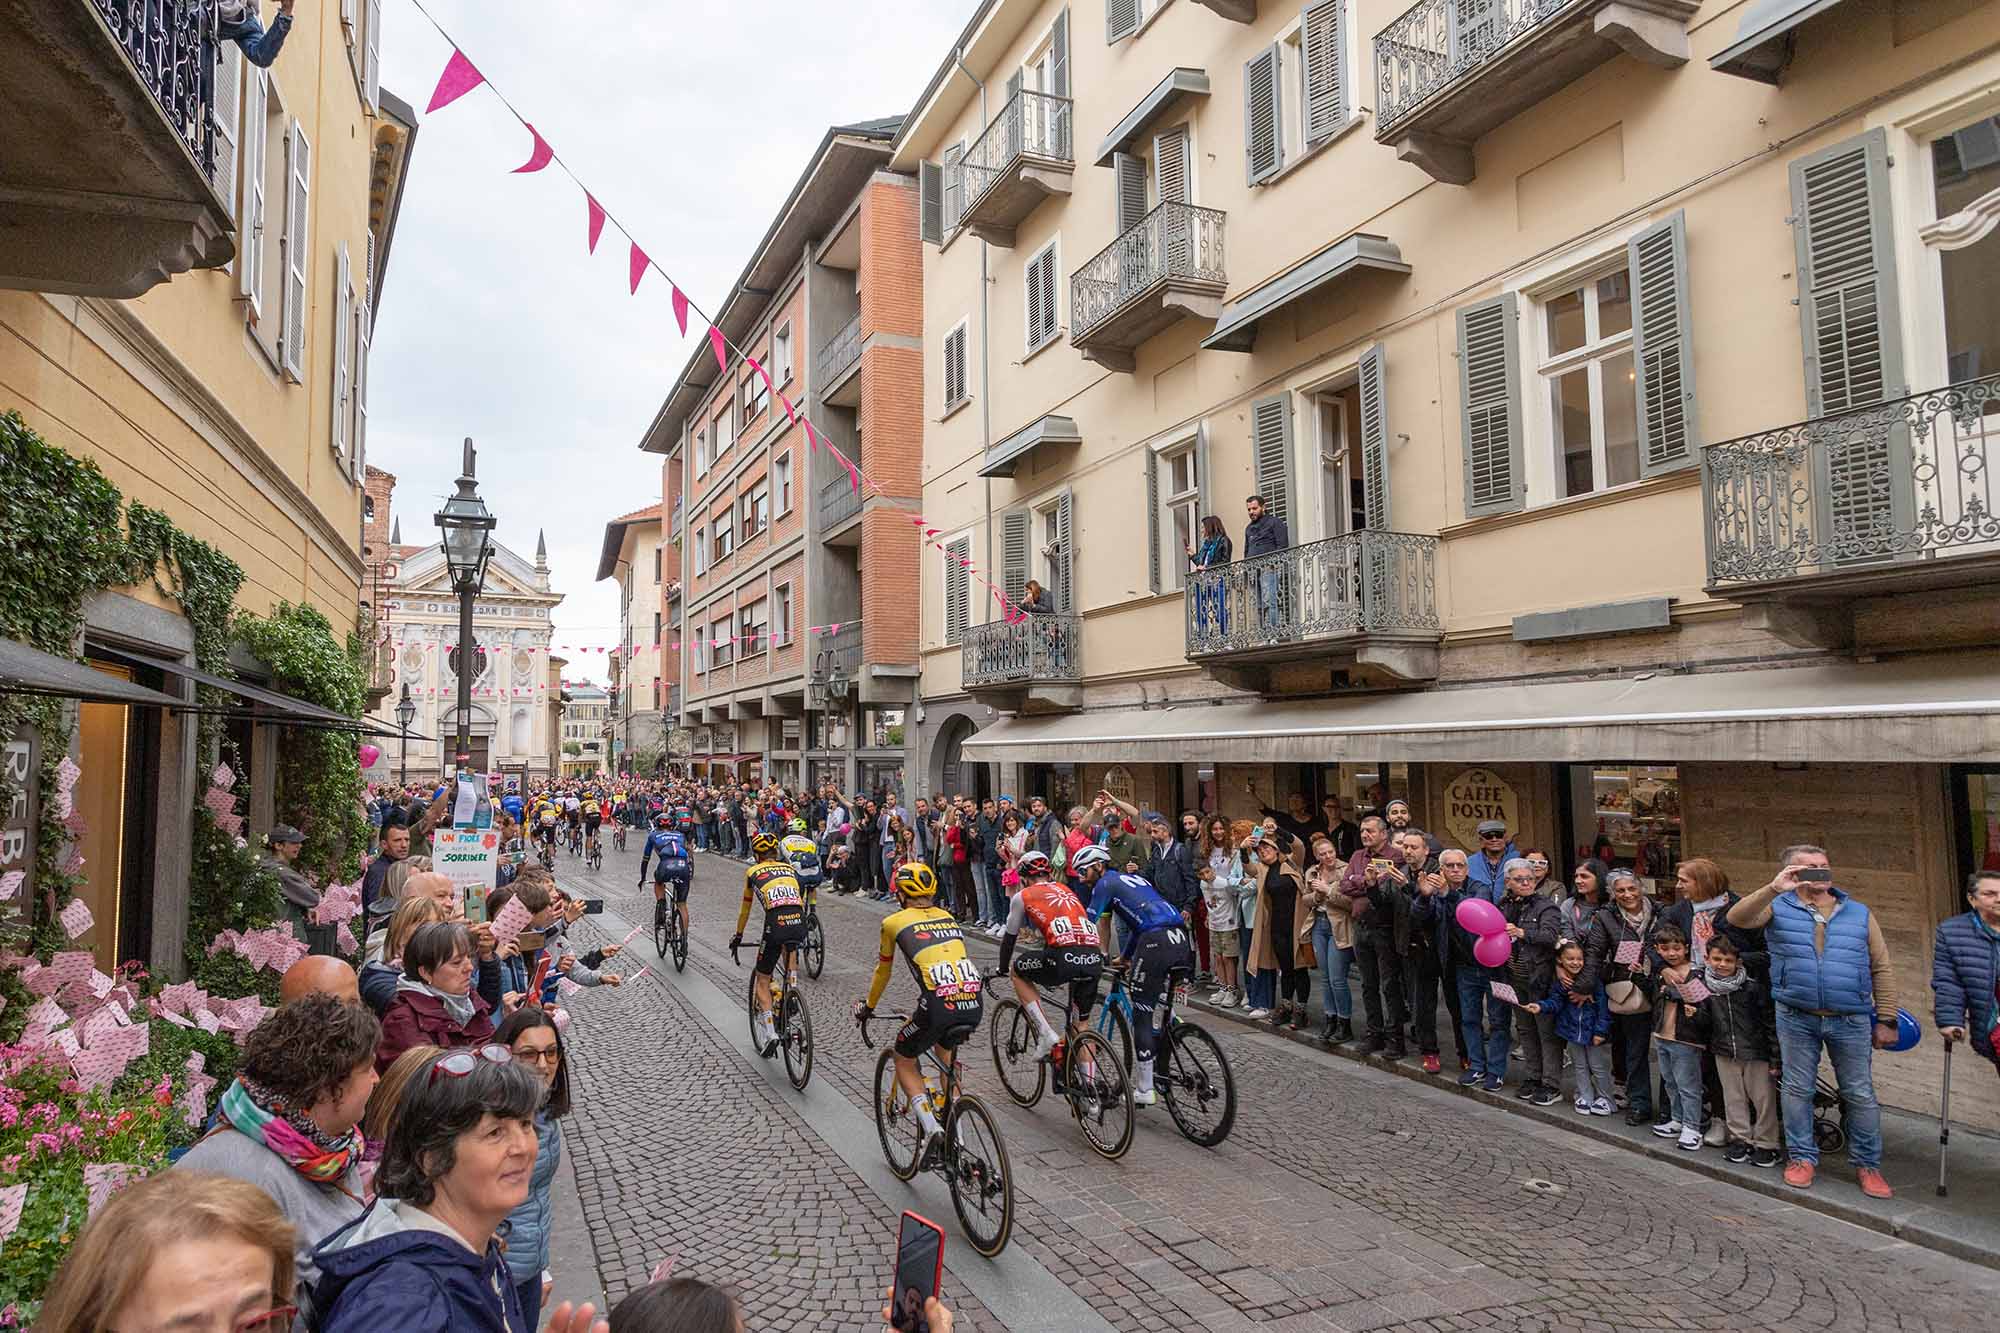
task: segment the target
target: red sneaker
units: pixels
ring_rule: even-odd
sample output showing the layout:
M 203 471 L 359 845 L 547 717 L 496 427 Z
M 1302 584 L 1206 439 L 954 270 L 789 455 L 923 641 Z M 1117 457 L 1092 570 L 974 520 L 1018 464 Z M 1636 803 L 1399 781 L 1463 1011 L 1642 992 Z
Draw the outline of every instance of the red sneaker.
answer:
M 1783 1174 L 1784 1183 L 1795 1189 L 1809 1189 L 1813 1185 L 1815 1173 L 1815 1164 L 1801 1159 L 1792 1159 L 1786 1163 Z
M 1893 1191 L 1879 1169 L 1868 1167 L 1857 1168 L 1857 1181 L 1863 1193 L 1871 1198 L 1886 1199 L 1893 1197 Z
M 1434 1074 L 1441 1072 L 1441 1064 L 1439 1056 L 1434 1053 L 1424 1054 L 1422 1061 L 1423 1072 Z

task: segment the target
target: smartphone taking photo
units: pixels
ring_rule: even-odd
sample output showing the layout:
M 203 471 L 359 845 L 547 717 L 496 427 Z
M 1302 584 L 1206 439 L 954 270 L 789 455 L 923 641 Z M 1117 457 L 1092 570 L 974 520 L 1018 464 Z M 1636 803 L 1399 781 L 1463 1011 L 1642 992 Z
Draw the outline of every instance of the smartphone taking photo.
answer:
M 941 1287 L 943 1231 L 937 1224 L 906 1210 L 900 1221 L 893 1293 L 890 1306 L 892 1328 L 907 1333 L 931 1333 L 925 1308 L 927 1300 L 937 1295 Z

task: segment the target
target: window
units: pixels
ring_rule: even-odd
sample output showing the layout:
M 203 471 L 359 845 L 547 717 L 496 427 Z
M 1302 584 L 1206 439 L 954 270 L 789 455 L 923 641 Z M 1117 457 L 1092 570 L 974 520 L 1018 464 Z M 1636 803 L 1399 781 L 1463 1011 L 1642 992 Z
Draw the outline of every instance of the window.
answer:
M 739 520 L 741 528 L 741 542 L 746 543 L 768 527 L 770 514 L 769 503 L 769 490 L 766 482 L 761 481 L 739 499 Z
M 1941 241 L 1937 246 L 1942 282 L 1942 316 L 1946 357 L 1946 379 L 1954 384 L 2000 371 L 2000 306 L 1982 296 L 1990 286 L 1987 276 L 2000 271 L 2000 236 L 1989 230 L 1973 229 L 1977 239 Z M 1933 171 L 1933 205 L 1937 219 L 1952 218 L 2000 187 L 2000 117 L 1992 117 L 1935 139 L 1930 143 Z M 2000 399 L 1987 403 L 1986 413 L 2000 412 Z
M 1156 590 L 1166 592 L 1184 587 L 1187 565 L 1186 551 L 1200 546 L 1201 493 L 1200 450 L 1197 441 L 1191 440 L 1171 446 L 1155 454 L 1152 460 L 1155 509 L 1153 514 L 1155 581 Z
M 708 563 L 707 528 L 703 525 L 697 525 L 693 532 L 694 572 L 698 577 L 707 573 Z
M 1045 248 L 1030 259 L 1024 267 L 1024 306 L 1026 330 L 1026 351 L 1031 354 L 1054 340 L 1059 331 L 1059 318 L 1057 306 L 1057 242 L 1053 240 Z
M 714 516 L 712 523 L 714 538 L 713 559 L 718 564 L 732 554 L 736 546 L 734 526 L 726 509 L 723 513 Z
M 862 709 L 862 743 L 876 748 L 900 748 L 904 743 L 904 724 L 905 710 L 900 707 L 870 707 Z
M 789 384 L 793 377 L 792 333 L 790 324 L 786 323 L 778 328 L 773 336 L 771 347 L 771 360 L 766 367 L 779 385 Z
M 706 471 L 709 461 L 708 439 L 706 428 L 695 431 L 694 453 L 695 459 L 695 473 L 698 478 Z
M 943 157 L 943 226 L 946 233 L 953 231 L 959 224 L 965 201 L 964 177 L 962 163 L 966 148 L 965 140 L 961 140 L 945 149 Z
M 655 612 L 653 618 L 653 632 L 652 643 L 656 648 L 663 643 L 663 613 Z
M 714 442 L 713 457 L 718 462 L 733 445 L 735 424 L 731 405 L 726 401 L 712 422 L 712 437 Z
M 779 749 L 787 751 L 799 750 L 802 733 L 802 720 L 795 718 L 782 718 L 780 722 L 780 740 Z
M 1172 0 L 1106 0 L 1107 43 L 1114 43 L 1137 33 L 1160 11 L 1164 9 Z
M 379 112 L 380 35 L 382 23 L 382 0 L 340 0 L 341 21 L 350 63 L 362 101 L 372 113 Z
M 660 582 L 662 575 L 662 565 L 663 553 L 662 548 L 655 547 L 652 561 L 653 569 L 653 580 L 656 585 Z
M 792 508 L 792 454 L 788 451 L 773 459 L 771 475 L 771 488 L 776 508 L 776 513 L 780 516 L 790 513 Z
M 358 306 L 348 248 L 343 240 L 336 249 L 333 312 L 333 336 L 334 358 L 332 392 L 330 396 L 331 422 L 330 442 L 337 464 L 350 479 L 356 474 L 351 450 L 353 418 L 352 369 L 356 330 L 355 313 Z
M 710 634 L 712 650 L 711 663 L 717 667 L 729 664 L 733 659 L 734 641 L 732 637 L 732 620 L 725 615 L 723 618 L 713 621 L 710 626 Z
M 1351 121 L 1346 0 L 1313 0 L 1277 41 L 1246 63 L 1245 80 L 1246 157 L 1252 184 L 1268 178 L 1337 135 Z
M 943 555 L 943 579 L 945 640 L 948 645 L 960 642 L 969 621 L 969 574 L 965 562 L 971 558 L 971 540 L 969 535 L 959 537 L 946 544 Z
M 777 643 L 788 644 L 793 641 L 793 585 L 789 583 L 778 586 L 774 593 L 775 606 L 773 628 Z
M 761 598 L 739 609 L 738 617 L 741 652 L 745 655 L 763 652 L 767 645 L 769 629 L 768 624 L 768 602 Z
M 746 366 L 744 379 L 741 386 L 742 418 L 746 424 L 768 409 L 770 396 L 763 377 Z M 757 358 L 762 365 L 764 358 Z
M 947 333 L 943 343 L 942 381 L 944 396 L 944 412 L 950 413 L 969 399 L 966 345 L 970 318 L 962 320 Z
M 1628 269 L 1621 263 L 1617 268 L 1545 297 L 1535 311 L 1542 343 L 1539 370 L 1549 405 L 1557 498 L 1581 495 L 1639 480 L 1640 472 L 1632 330 L 1633 309 Z
M 657 711 L 662 708 L 663 700 L 662 677 L 655 676 L 652 682 L 652 710 Z

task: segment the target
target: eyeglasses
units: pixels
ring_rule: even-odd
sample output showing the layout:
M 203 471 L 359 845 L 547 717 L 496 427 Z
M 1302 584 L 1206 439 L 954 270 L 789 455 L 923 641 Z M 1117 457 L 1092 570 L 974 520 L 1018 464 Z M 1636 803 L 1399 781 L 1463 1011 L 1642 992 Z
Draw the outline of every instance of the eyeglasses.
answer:
M 298 1312 L 298 1307 L 284 1304 L 265 1312 L 248 1316 L 233 1326 L 232 1333 L 269 1333 L 273 1330 L 289 1328 L 291 1322 Z
M 434 1085 L 439 1077 L 458 1078 L 469 1076 L 477 1069 L 480 1059 L 498 1065 L 512 1063 L 515 1057 L 509 1048 L 496 1044 L 488 1044 L 475 1049 L 461 1048 L 446 1053 L 433 1064 L 428 1072 L 426 1086 Z
M 1504 830 L 1496 832 L 1482 832 L 1478 835 L 1482 840 L 1499 839 L 1505 838 L 1506 834 Z
M 560 1058 L 560 1051 L 554 1047 L 548 1048 L 523 1050 L 514 1057 L 524 1063 L 551 1064 L 559 1063 Z

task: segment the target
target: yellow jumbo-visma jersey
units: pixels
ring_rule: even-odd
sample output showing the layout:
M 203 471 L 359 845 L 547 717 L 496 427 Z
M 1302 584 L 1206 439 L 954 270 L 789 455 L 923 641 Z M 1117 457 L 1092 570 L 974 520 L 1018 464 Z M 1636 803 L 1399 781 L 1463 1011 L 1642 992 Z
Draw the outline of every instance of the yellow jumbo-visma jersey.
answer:
M 804 895 L 792 866 L 786 861 L 761 861 L 750 866 L 746 873 L 745 886 L 736 929 L 740 935 L 747 924 L 753 901 L 760 903 L 768 917 L 773 911 L 803 908 Z
M 949 911 L 933 907 L 906 907 L 888 916 L 882 923 L 879 956 L 867 1002 L 871 1008 L 880 1000 L 892 973 L 894 959 L 898 951 L 906 958 L 921 990 L 940 999 L 953 1000 L 976 998 L 980 990 L 980 973 L 966 952 L 961 927 Z

